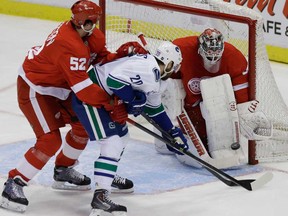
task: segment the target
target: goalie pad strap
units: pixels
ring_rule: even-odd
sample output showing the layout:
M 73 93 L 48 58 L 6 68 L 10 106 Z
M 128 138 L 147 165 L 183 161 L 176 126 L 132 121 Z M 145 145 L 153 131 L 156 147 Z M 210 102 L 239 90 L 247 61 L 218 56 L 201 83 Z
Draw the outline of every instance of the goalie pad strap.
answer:
M 195 147 L 199 156 L 201 156 L 205 154 L 208 154 L 197 133 L 191 122 L 185 113 L 183 112 L 177 117 L 179 124 L 184 131 L 185 131 L 187 135 L 191 140 Z

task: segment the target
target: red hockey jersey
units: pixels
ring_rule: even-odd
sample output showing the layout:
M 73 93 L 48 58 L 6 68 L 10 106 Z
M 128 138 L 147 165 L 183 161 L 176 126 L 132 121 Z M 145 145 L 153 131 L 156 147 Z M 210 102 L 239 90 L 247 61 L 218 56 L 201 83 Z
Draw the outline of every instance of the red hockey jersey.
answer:
M 107 59 L 111 60 L 115 58 L 115 54 L 109 52 L 105 46 L 105 38 L 103 34 L 100 30 L 96 29 L 93 31 L 92 35 L 86 38 L 81 38 L 77 32 L 73 27 L 70 21 L 61 23 L 47 38 L 42 46 L 34 47 L 29 51 L 22 66 L 19 71 L 19 75 L 25 80 L 30 87 L 40 94 L 53 96 L 63 100 L 67 98 L 72 89 L 80 100 L 94 106 L 99 106 L 104 103 L 108 102 L 108 95 L 98 86 L 92 83 L 86 72 L 92 60 L 105 61 Z
M 200 109 L 198 104 L 202 100 L 200 86 L 200 80 L 224 74 L 229 74 L 231 78 L 234 91 L 237 103 L 248 101 L 248 83 L 247 62 L 243 54 L 232 45 L 225 42 L 224 52 L 223 53 L 219 72 L 213 73 L 208 72 L 204 67 L 202 61 L 202 57 L 198 53 L 198 36 L 189 36 L 191 37 L 180 38 L 173 41 L 174 44 L 178 46 L 181 50 L 183 59 L 179 73 L 173 74 L 171 78 L 181 79 L 186 93 L 185 102 L 185 107 L 189 116 L 193 123 L 203 142 L 206 143 L 206 133 L 205 122 L 201 115 Z
M 187 103 L 192 105 L 201 98 L 200 83 L 201 79 L 218 76 L 224 74 L 229 74 L 231 78 L 233 87 L 235 92 L 235 96 L 238 103 L 244 102 L 248 100 L 248 83 L 247 62 L 243 54 L 232 45 L 225 42 L 225 46 L 221 61 L 220 70 L 216 73 L 211 73 L 206 70 L 203 66 L 202 61 L 202 57 L 198 53 L 198 36 L 191 36 L 189 37 L 176 39 L 172 42 L 176 45 L 181 49 L 183 60 L 181 66 L 180 71 L 171 78 L 181 78 L 187 95 L 185 101 Z

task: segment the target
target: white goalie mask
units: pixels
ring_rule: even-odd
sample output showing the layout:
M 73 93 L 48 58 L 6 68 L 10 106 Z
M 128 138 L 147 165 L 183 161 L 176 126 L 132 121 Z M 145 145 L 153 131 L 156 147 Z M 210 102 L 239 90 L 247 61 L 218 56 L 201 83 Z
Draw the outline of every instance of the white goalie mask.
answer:
M 168 77 L 174 72 L 176 73 L 180 68 L 182 60 L 182 55 L 179 47 L 168 41 L 165 41 L 160 44 L 160 45 L 156 50 L 153 56 L 160 61 L 165 65 L 164 70 L 164 71 L 161 76 L 161 78 L 168 76 L 166 77 Z
M 222 33 L 216 29 L 212 28 L 207 28 L 198 38 L 199 44 L 198 53 L 202 56 L 204 63 L 205 68 L 210 66 L 210 67 L 216 64 L 221 59 L 224 49 L 224 39 Z

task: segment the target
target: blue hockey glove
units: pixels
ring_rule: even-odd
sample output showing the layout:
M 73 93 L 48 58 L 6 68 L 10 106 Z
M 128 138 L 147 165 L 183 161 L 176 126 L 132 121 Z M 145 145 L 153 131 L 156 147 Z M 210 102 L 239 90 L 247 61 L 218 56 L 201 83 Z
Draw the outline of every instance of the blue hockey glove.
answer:
M 142 92 L 137 90 L 134 90 L 134 96 L 135 96 L 133 100 L 127 104 L 127 111 L 129 114 L 133 114 L 136 117 L 142 113 L 145 105 L 146 103 L 146 97 L 145 93 Z
M 184 150 L 182 151 L 185 151 L 189 149 L 189 147 L 187 143 L 187 140 L 184 135 L 180 128 L 176 127 L 171 128 L 168 132 L 176 141 L 176 143 L 175 144 L 180 148 Z M 168 150 L 169 150 L 177 154 L 183 155 L 182 153 L 171 147 L 167 145 Z

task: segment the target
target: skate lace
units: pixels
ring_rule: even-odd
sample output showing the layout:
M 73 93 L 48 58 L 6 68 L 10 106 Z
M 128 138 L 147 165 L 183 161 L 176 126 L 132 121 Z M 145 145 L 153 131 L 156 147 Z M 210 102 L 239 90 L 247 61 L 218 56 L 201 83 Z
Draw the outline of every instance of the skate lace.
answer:
M 85 176 L 74 169 L 70 168 L 67 168 L 66 173 L 68 176 L 75 180 L 83 181 L 85 177 L 83 177 Z
M 23 187 L 16 184 L 13 184 L 12 187 L 12 191 L 14 192 L 15 196 L 23 198 L 26 198 L 23 191 Z
M 7 187 L 5 187 L 6 192 L 12 196 L 10 197 L 21 198 L 26 198 L 23 191 L 23 187 L 19 185 L 12 180 L 13 181 L 6 183 L 8 184 Z
M 114 179 L 113 181 L 116 183 L 123 184 L 125 184 L 126 180 L 126 178 L 124 178 L 118 175 L 116 175 L 115 174 Z
M 103 195 L 103 200 L 107 203 L 112 206 L 113 205 L 114 206 L 118 206 L 118 204 L 114 203 L 109 197 L 109 192 L 105 190 L 105 191 Z

